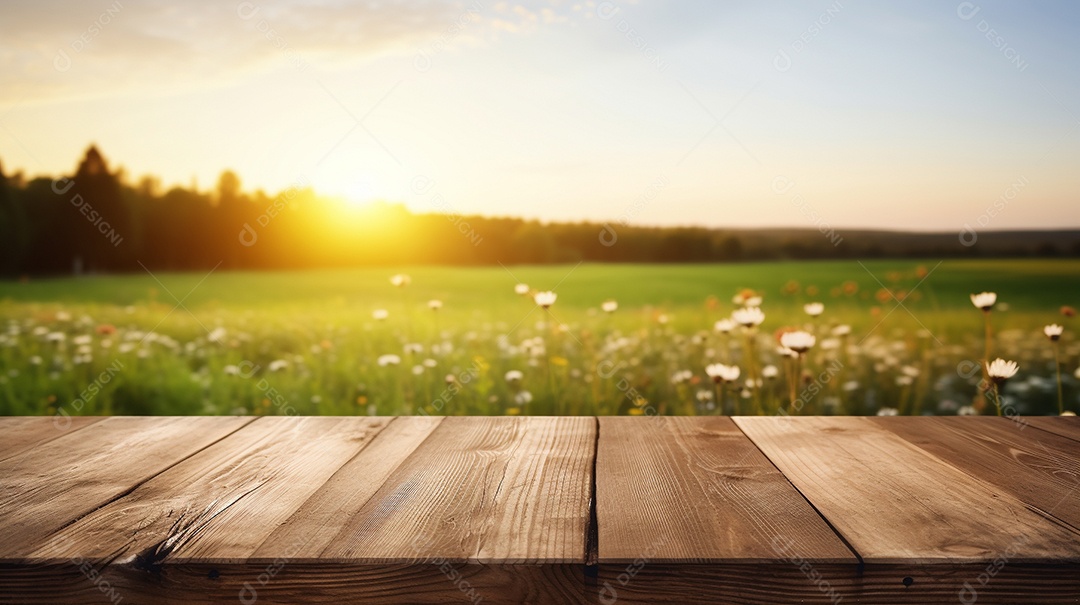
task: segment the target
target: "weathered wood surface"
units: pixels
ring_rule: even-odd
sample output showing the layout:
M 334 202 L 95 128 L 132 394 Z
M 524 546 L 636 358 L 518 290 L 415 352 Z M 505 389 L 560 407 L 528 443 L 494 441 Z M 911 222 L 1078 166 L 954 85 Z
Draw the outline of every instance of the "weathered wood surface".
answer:
M 1063 559 L 1080 560 L 1080 533 L 1040 514 L 1004 489 L 970 474 L 897 435 L 868 418 L 854 417 L 833 418 L 815 417 L 792 419 L 753 417 L 734 420 L 781 471 L 851 545 L 865 563 L 904 564 L 968 564 L 992 560 L 1001 553 L 1012 552 L 1011 561 L 1049 564 Z M 1080 495 L 1063 490 L 1062 495 L 1080 502 Z M 968 454 L 974 458 L 987 454 L 974 448 Z
M 1075 418 L 924 418 L 579 418 L 557 417 L 455 418 L 271 417 L 263 418 L 75 418 L 59 428 L 53 418 L 0 418 L 0 603 L 718 603 L 1080 603 L 1080 441 Z
M 1035 417 L 1023 418 L 1022 420 L 1029 425 L 1036 428 L 1070 438 L 1080 442 L 1080 417 Z

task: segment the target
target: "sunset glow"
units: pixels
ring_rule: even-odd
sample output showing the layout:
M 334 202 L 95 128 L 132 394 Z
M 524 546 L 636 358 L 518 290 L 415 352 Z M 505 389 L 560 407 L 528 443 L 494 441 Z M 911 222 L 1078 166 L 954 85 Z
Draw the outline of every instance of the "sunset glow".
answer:
M 94 142 L 130 176 L 159 174 L 167 184 L 211 186 L 225 167 L 237 171 L 246 189 L 283 190 L 302 177 L 320 191 L 361 203 L 376 199 L 405 202 L 416 212 L 437 211 L 436 195 L 458 213 L 507 214 L 546 219 L 727 226 L 835 226 L 953 230 L 979 219 L 1019 181 L 1022 189 L 993 218 L 991 229 L 1075 226 L 1076 163 L 1080 156 L 1078 88 L 1077 8 L 1069 2 L 1040 3 L 1037 10 L 994 0 L 977 5 L 923 2 L 868 6 L 832 1 L 791 6 L 776 2 L 591 2 L 327 4 L 316 10 L 301 2 L 223 4 L 201 1 L 179 7 L 123 2 L 106 5 L 54 0 L 6 3 L 0 34 L 0 159 L 7 170 L 47 175 L 71 170 L 87 144 Z

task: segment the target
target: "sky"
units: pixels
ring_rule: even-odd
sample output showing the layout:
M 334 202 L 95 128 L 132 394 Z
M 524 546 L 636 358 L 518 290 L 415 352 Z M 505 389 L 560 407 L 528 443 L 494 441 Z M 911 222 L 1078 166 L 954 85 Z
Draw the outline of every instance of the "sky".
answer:
M 497 2 L 492 0 L 380 2 L 300 1 L 6 0 L 0 7 L 0 161 L 6 173 L 22 170 L 29 176 L 70 173 L 91 142 L 132 180 L 151 173 L 166 183 L 211 188 L 224 168 L 237 172 L 247 190 L 279 191 L 301 183 L 361 203 L 379 200 L 402 202 L 415 211 L 521 216 L 549 221 L 589 220 L 623 224 L 938 230 L 1080 227 L 1076 206 L 1080 182 L 1080 2 L 1046 2 L 678 0 Z

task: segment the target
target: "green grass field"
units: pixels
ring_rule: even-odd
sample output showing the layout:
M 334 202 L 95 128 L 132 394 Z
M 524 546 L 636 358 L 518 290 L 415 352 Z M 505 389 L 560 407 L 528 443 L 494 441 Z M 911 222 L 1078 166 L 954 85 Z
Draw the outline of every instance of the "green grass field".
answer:
M 884 407 L 904 413 L 953 413 L 969 403 L 990 414 L 975 385 L 983 352 L 983 315 L 968 301 L 970 292 L 997 291 L 1000 303 L 993 313 L 993 355 L 1019 360 L 1022 372 L 1008 386 L 1006 404 L 1019 413 L 1057 413 L 1058 399 L 1052 347 L 1040 327 L 1054 322 L 1066 325 L 1060 352 L 1066 407 L 1075 410 L 1077 350 L 1072 320 L 1061 313 L 1062 305 L 1080 306 L 1080 261 L 986 261 L 775 262 L 731 265 L 604 265 L 461 268 L 413 267 L 295 272 L 132 275 L 0 282 L 0 315 L 6 322 L 0 341 L 0 414 L 192 413 L 463 414 L 542 413 L 777 413 L 875 413 Z M 766 319 L 754 336 L 716 333 L 712 326 L 734 310 L 733 295 L 746 288 L 761 294 Z M 818 341 L 797 369 L 775 352 L 778 329 L 812 330 Z M 718 389 L 704 373 L 706 363 L 727 362 L 741 367 L 741 380 Z M 513 290 L 518 281 L 559 294 L 549 315 Z M 826 305 L 821 318 L 807 317 L 801 306 L 816 300 Z M 412 276 L 411 286 L 395 289 L 388 277 L 399 272 Z M 608 315 L 599 306 L 608 298 L 618 301 L 619 309 Z M 801 409 L 790 410 L 793 378 Z M 761 375 L 766 365 L 778 368 L 775 379 Z M 431 298 L 444 302 L 437 313 L 426 306 Z M 373 319 L 375 309 L 387 310 L 387 320 Z M 521 380 L 505 380 L 510 371 L 521 371 Z

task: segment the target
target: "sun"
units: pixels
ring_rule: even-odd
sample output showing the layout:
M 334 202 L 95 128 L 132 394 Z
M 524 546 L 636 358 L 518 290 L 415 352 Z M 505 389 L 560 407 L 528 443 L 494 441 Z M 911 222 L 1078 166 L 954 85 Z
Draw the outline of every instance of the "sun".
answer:
M 364 173 L 356 173 L 354 174 L 346 175 L 327 183 L 326 190 L 331 194 L 339 198 L 348 206 L 354 208 L 364 207 L 377 200 L 382 198 L 383 192 L 377 181 L 372 175 Z

